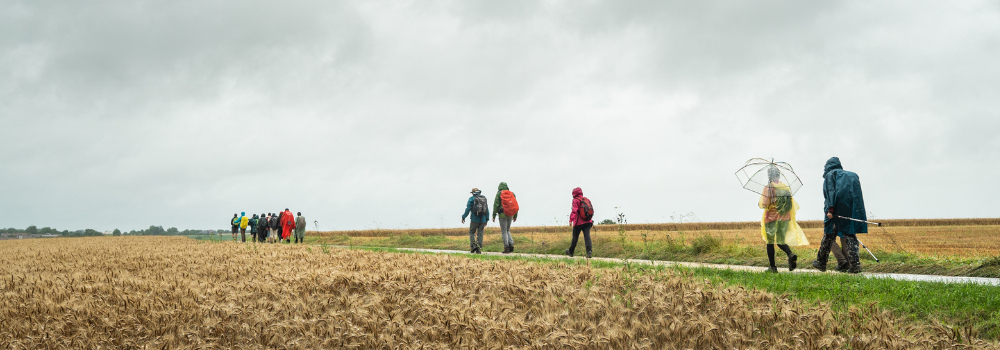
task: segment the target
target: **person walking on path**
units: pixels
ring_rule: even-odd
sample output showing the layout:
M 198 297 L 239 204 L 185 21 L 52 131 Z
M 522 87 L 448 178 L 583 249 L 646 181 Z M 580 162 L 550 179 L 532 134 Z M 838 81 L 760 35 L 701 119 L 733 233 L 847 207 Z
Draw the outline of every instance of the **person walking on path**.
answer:
M 298 212 L 295 221 L 295 242 L 296 244 L 300 243 L 304 243 L 304 234 L 306 230 L 307 223 L 305 218 L 303 217 L 301 212 Z
M 846 257 L 849 266 L 847 272 L 854 273 L 860 273 L 859 244 L 856 234 L 867 233 L 867 224 L 847 219 L 867 220 L 859 177 L 856 173 L 844 170 L 838 157 L 832 157 L 825 163 L 823 188 L 824 198 L 824 234 L 817 256 L 812 265 L 820 271 L 825 271 L 830 252 L 835 239 L 840 235 L 845 239 Z
M 470 253 L 482 254 L 483 237 L 484 231 L 489 219 L 489 210 L 486 197 L 481 195 L 481 191 L 477 188 L 473 188 L 471 192 L 472 196 L 468 199 L 466 209 L 462 217 L 462 222 L 464 225 L 466 217 L 471 215 L 470 220 L 471 221 L 469 233 L 470 239 Z M 478 232 L 478 238 L 475 236 Z
M 266 217 L 267 213 L 261 213 L 258 222 L 256 235 L 257 241 L 261 243 L 265 242 L 269 229 L 268 218 Z
M 840 272 L 848 272 L 850 265 L 847 252 L 848 246 L 846 239 L 842 233 L 838 232 L 837 235 L 839 239 L 840 244 L 835 240 L 831 242 L 831 252 L 834 256 L 837 262 L 837 266 L 836 270 Z
M 249 219 L 248 226 L 249 233 L 251 242 L 256 242 L 257 234 L 257 228 L 258 218 L 257 214 L 253 214 L 253 216 Z
M 510 231 L 511 222 L 516 222 L 519 209 L 514 193 L 508 189 L 508 185 L 504 182 L 500 182 L 493 206 L 493 221 L 495 222 L 498 215 L 500 218 L 500 224 L 502 238 L 504 245 L 503 253 L 507 254 L 514 251 L 514 243 Z
M 768 178 L 769 182 L 764 188 L 758 204 L 760 208 L 765 210 L 761 220 L 761 234 L 765 242 L 770 265 L 769 272 L 777 273 L 774 245 L 778 246 L 788 257 L 788 268 L 790 272 L 797 268 L 797 257 L 788 246 L 809 245 L 803 231 L 796 222 L 796 214 L 799 206 L 792 196 L 791 188 L 786 184 L 781 182 L 781 174 L 779 169 L 772 165 L 768 170 Z
M 592 243 L 590 235 L 590 231 L 593 225 L 593 216 L 594 212 L 593 207 L 589 199 L 583 196 L 582 188 L 578 187 L 572 190 L 572 207 L 570 215 L 570 223 L 573 227 L 573 234 L 570 247 L 564 253 L 572 258 L 578 242 L 579 236 L 583 232 L 586 251 L 586 258 L 592 258 Z
M 292 230 L 295 229 L 295 218 L 291 212 L 287 207 L 283 213 L 282 212 L 281 219 L 282 229 L 281 238 L 285 240 L 286 243 L 290 243 L 290 238 L 289 238 L 292 234 Z
M 231 218 L 232 233 L 232 237 L 233 241 L 237 241 L 237 235 L 239 228 L 239 219 L 238 215 L 234 213 L 234 215 L 232 219 Z
M 249 218 L 245 216 L 245 212 L 241 212 L 241 215 L 239 219 L 239 224 L 242 241 L 242 242 L 246 243 L 246 230 L 248 226 L 249 222 Z
M 278 229 L 280 228 L 280 219 L 276 214 L 272 213 L 269 216 L 269 230 L 268 243 L 275 243 L 277 240 Z

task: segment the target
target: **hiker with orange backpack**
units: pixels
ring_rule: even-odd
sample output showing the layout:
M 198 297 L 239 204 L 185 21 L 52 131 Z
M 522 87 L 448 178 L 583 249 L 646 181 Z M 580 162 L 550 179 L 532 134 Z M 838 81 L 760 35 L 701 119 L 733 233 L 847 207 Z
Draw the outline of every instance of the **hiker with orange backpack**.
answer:
M 514 251 L 513 240 L 510 231 L 511 222 L 516 222 L 519 208 L 516 198 L 513 192 L 509 190 L 508 185 L 504 182 L 500 182 L 493 206 L 493 221 L 495 222 L 498 214 L 500 218 L 500 226 L 504 247 L 503 254 L 507 254 Z
M 572 206 L 572 210 L 570 216 L 570 223 L 573 227 L 573 235 L 570 247 L 565 252 L 568 256 L 572 257 L 578 241 L 580 233 L 583 232 L 586 250 L 586 258 L 592 258 L 592 243 L 590 235 L 590 231 L 593 225 L 593 221 L 594 209 L 589 199 L 583 196 L 582 189 L 578 187 L 573 189 L 572 193 L 573 197 Z

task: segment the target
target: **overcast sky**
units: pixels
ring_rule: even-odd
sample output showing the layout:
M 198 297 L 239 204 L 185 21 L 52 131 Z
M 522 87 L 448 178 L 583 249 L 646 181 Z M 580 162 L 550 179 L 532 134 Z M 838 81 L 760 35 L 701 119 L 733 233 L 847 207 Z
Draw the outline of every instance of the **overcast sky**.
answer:
M 50 226 L 62 229 L 138 229 L 152 226 L 225 229 L 233 212 L 300 211 L 322 229 L 458 227 L 471 187 L 480 187 L 492 202 L 499 181 L 507 181 L 522 207 L 517 225 L 565 225 L 573 188 L 580 186 L 596 206 L 596 219 L 613 218 L 616 206 L 634 223 L 670 222 L 671 215 L 693 213 L 702 221 L 759 221 L 756 195 L 743 189 L 733 173 L 750 157 L 766 157 L 791 163 L 802 179 L 800 219 L 819 219 L 822 214 L 822 167 L 830 156 L 840 156 L 846 169 L 859 173 L 870 212 L 885 218 L 998 217 L 1000 190 L 1000 6 L 997 1 L 354 1 L 98 1 L 76 2 L 30 0 L 0 3 L 0 121 L 5 136 L 0 151 L 0 227 Z

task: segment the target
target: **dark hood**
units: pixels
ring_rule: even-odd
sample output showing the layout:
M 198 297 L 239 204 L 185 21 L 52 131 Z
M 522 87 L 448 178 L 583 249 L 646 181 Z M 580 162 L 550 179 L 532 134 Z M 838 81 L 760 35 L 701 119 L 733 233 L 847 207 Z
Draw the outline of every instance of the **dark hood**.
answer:
M 505 190 L 509 190 L 508 185 L 504 182 L 500 182 L 499 187 L 498 185 L 498 190 L 501 191 Z
M 572 194 L 574 198 L 577 197 L 581 197 L 583 194 L 582 189 L 579 187 L 573 189 Z
M 831 157 L 826 163 L 824 167 L 824 172 L 823 177 L 825 178 L 829 172 L 830 172 L 837 169 L 841 169 L 842 170 L 843 168 L 840 161 L 838 157 Z

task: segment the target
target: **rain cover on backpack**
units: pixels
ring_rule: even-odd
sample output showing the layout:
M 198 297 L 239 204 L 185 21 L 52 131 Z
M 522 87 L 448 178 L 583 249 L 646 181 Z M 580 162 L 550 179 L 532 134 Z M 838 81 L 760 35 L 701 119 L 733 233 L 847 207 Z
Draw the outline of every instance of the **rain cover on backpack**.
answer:
M 515 196 L 512 191 L 506 190 L 500 191 L 501 205 L 504 214 L 508 217 L 512 217 L 517 214 L 519 210 L 519 206 Z

